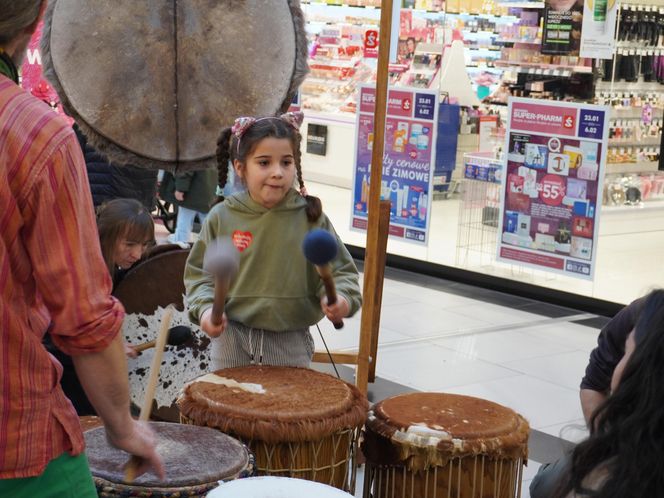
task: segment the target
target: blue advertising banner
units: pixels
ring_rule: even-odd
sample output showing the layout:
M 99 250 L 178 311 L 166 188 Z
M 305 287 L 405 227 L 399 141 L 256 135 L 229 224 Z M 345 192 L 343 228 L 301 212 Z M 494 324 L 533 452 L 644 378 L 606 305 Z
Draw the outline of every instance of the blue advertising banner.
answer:
M 437 132 L 438 97 L 436 92 L 419 89 L 400 88 L 389 90 L 385 132 L 385 141 L 381 187 L 381 198 L 391 200 L 390 232 L 391 237 L 425 245 L 428 243 L 428 232 L 432 195 L 433 173 L 435 161 L 435 148 Z M 359 91 L 359 102 L 357 116 L 357 126 L 355 164 L 354 168 L 351 229 L 366 230 L 368 217 L 367 206 L 369 195 L 371 160 L 374 133 L 375 87 L 363 84 Z

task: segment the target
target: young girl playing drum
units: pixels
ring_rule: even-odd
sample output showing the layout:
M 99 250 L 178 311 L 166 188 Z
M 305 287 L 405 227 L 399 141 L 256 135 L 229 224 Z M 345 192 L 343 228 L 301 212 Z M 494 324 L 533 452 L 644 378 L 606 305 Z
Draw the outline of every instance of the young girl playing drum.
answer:
M 299 127 L 302 117 L 300 113 L 289 113 L 278 117 L 238 118 L 233 127 L 223 130 L 218 142 L 219 191 L 226 185 L 229 159 L 246 189 L 225 199 L 210 211 L 197 242 L 192 249 L 185 271 L 185 282 L 190 318 L 212 337 L 212 359 L 214 368 L 226 368 L 257 363 L 282 366 L 309 366 L 314 348 L 309 328 L 324 316 L 335 322 L 352 315 L 359 309 L 361 301 L 357 270 L 348 251 L 339 240 L 338 256 L 330 263 L 339 298 L 334 305 L 327 305 L 323 284 L 314 267 L 304 257 L 301 246 L 307 232 L 316 227 L 335 233 L 332 224 L 322 212 L 320 199 L 306 194 L 302 177 Z M 213 277 L 203 270 L 203 257 L 208 244 L 219 237 L 230 237 L 240 253 L 239 272 L 231 284 L 226 300 L 224 321 L 219 325 L 213 325 L 211 315 L 214 293 Z M 300 191 L 292 187 L 297 176 Z

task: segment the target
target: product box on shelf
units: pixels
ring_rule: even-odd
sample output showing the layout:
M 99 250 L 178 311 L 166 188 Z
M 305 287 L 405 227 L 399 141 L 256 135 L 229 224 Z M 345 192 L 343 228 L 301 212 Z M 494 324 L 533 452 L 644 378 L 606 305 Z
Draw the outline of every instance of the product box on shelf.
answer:
M 497 183 L 501 182 L 503 167 L 502 161 L 496 158 L 492 152 L 475 152 L 464 154 L 464 177 L 468 179 Z

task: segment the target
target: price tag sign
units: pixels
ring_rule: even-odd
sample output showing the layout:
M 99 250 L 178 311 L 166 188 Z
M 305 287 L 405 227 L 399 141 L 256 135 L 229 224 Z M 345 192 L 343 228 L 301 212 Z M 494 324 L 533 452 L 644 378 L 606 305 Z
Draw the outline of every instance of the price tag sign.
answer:
M 580 113 L 579 132 L 580 137 L 596 139 L 601 139 L 603 134 L 604 111 L 599 111 L 586 109 L 582 109 Z

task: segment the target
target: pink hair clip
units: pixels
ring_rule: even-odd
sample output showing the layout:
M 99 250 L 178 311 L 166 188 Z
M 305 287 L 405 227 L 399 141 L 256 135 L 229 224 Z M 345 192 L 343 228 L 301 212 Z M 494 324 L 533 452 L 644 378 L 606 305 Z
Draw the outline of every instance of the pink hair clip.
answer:
M 242 137 L 251 126 L 260 121 L 272 119 L 280 119 L 288 124 L 298 131 L 303 121 L 304 117 L 303 112 L 288 112 L 276 117 L 263 117 L 257 119 L 253 117 L 238 117 L 231 128 L 231 133 L 237 138 L 237 152 L 239 155 L 240 141 Z
M 231 129 L 232 134 L 239 140 L 249 127 L 257 121 L 256 118 L 250 117 L 238 117 L 235 121 Z
M 299 112 L 289 112 L 282 114 L 279 118 L 285 121 L 298 131 L 302 123 L 304 118 L 304 113 L 297 111 Z

